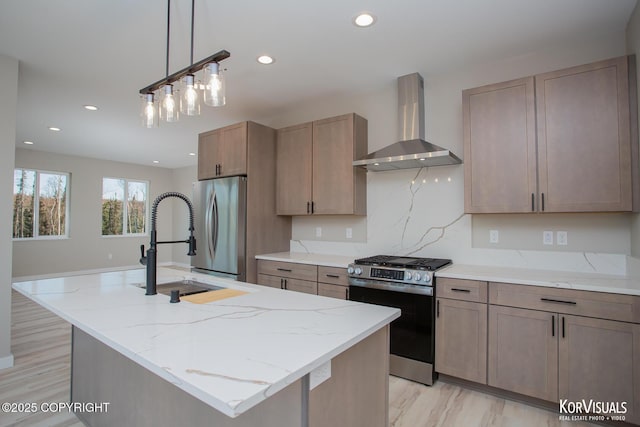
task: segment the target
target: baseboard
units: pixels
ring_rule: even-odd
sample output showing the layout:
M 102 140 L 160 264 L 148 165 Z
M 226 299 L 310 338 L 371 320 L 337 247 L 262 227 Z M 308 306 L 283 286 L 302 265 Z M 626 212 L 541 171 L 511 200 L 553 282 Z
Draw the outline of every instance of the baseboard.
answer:
M 14 365 L 14 358 L 12 354 L 8 354 L 10 355 L 0 358 L 0 369 L 4 369 L 13 367 Z

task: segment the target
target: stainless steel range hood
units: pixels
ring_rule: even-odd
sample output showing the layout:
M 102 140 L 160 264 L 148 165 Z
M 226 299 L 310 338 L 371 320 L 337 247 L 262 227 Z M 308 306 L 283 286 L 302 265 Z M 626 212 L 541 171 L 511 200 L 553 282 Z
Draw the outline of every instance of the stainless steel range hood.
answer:
M 424 140 L 425 119 L 424 108 L 424 84 L 422 76 L 418 73 L 414 73 L 398 78 L 398 114 L 400 134 L 400 141 L 372 153 L 361 159 L 354 161 L 353 165 L 365 168 L 371 171 L 381 171 L 416 168 L 458 164 L 463 163 L 457 156 L 446 149 Z

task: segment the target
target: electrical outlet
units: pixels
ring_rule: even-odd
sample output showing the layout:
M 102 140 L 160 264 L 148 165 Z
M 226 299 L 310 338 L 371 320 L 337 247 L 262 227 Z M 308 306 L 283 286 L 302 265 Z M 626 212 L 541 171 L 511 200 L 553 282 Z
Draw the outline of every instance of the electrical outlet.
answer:
M 499 231 L 497 230 L 490 230 L 489 233 L 489 243 L 494 244 L 500 243 L 499 242 Z
M 320 238 L 321 236 L 322 238 L 322 228 L 320 227 L 316 227 L 316 231 L 315 233 L 316 237 Z
M 346 237 L 347 239 L 351 239 L 353 236 L 353 231 L 351 227 L 347 227 L 349 228 L 346 228 Z
M 556 240 L 558 245 L 567 245 L 568 243 L 568 233 L 565 231 L 558 231 L 556 234 Z
M 543 231 L 543 244 L 546 245 L 553 245 L 554 238 L 553 235 L 553 231 Z

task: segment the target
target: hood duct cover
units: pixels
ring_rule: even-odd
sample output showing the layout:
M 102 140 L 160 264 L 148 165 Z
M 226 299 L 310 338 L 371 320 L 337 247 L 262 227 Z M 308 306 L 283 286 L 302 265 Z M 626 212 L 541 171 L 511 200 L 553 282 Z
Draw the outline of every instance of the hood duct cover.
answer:
M 438 146 L 424 140 L 424 86 L 423 79 L 417 72 L 398 78 L 398 114 L 400 134 L 400 141 L 372 153 L 361 159 L 354 161 L 353 165 L 365 168 L 371 171 L 381 171 L 416 168 L 458 164 L 463 163 L 458 157 L 447 149 Z

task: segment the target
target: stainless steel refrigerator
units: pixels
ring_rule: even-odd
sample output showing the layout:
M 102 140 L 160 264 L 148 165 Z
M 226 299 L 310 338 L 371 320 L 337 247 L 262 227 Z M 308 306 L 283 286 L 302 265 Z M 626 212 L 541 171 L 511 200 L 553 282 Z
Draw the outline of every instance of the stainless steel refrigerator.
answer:
M 209 274 L 232 278 L 241 281 L 246 281 L 246 232 L 247 176 L 234 176 L 195 182 L 193 190 L 193 198 L 195 213 L 195 233 L 197 241 L 196 256 L 191 258 L 192 270 Z

